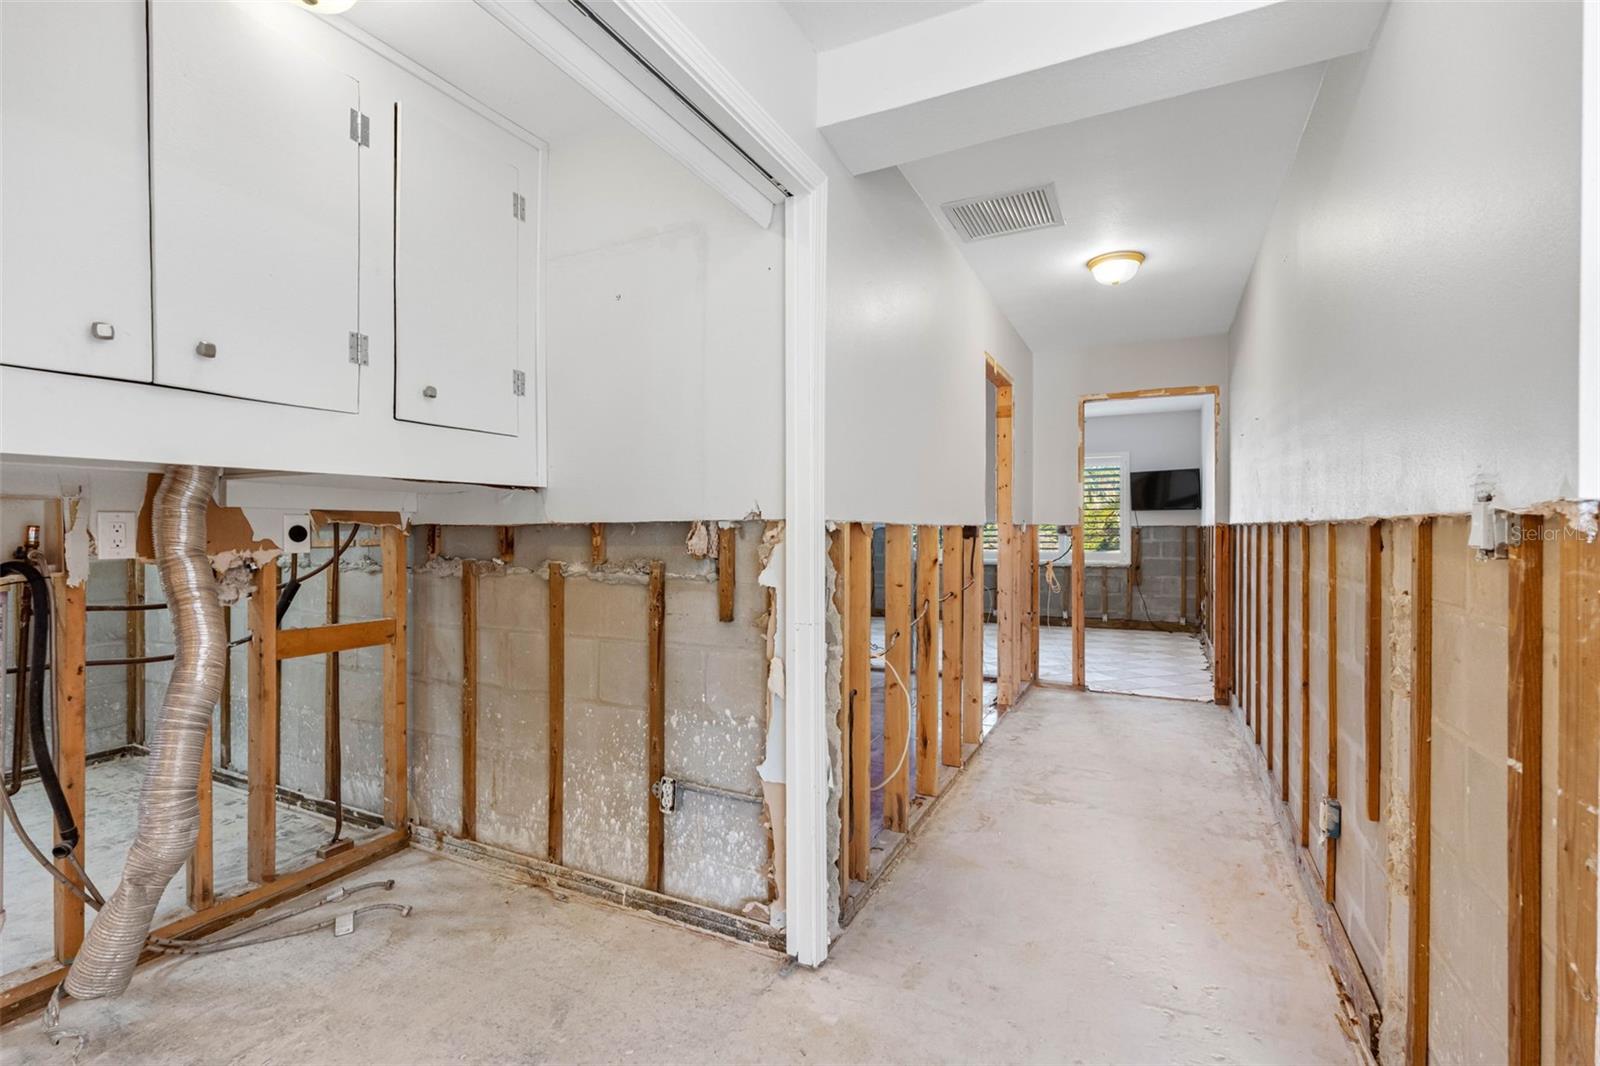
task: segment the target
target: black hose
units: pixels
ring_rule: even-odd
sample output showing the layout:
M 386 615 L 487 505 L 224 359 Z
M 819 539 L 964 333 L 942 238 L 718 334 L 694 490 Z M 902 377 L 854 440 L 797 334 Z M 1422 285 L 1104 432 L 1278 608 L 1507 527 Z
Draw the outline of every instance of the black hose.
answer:
M 6 561 L 0 564 L 0 577 L 16 574 L 24 577 L 30 590 L 34 611 L 27 693 L 31 738 L 35 765 L 53 811 L 60 839 L 52 848 L 52 856 L 58 859 L 66 858 L 74 852 L 80 838 L 79 831 L 56 774 L 54 760 L 50 752 L 44 714 L 44 683 L 50 650 L 52 604 L 48 579 L 38 568 L 25 561 Z

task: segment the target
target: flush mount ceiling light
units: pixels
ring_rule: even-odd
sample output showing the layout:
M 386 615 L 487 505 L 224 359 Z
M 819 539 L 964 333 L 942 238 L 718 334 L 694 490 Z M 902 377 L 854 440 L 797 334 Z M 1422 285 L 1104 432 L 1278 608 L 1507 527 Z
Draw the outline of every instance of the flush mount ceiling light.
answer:
M 318 14 L 329 15 L 346 12 L 354 6 L 357 0 L 299 0 L 302 4 Z
M 1134 251 L 1116 251 L 1101 254 L 1089 259 L 1086 265 L 1098 283 L 1112 287 L 1132 279 L 1145 259 L 1144 253 Z

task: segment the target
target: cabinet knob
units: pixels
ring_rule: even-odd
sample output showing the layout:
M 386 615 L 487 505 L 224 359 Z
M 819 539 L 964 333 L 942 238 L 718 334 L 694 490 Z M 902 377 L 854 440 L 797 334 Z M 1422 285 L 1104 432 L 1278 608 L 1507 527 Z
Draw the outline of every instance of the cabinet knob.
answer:
M 197 355 L 207 358 L 215 358 L 217 354 L 217 350 L 216 345 L 212 342 L 202 341 L 197 344 L 195 351 Z
M 422 393 L 425 398 L 432 399 L 437 397 L 438 393 L 437 389 L 432 384 L 424 387 Z
M 115 330 L 114 325 L 108 322 L 104 322 L 96 321 L 91 324 L 91 333 L 92 337 L 98 340 L 110 340 L 115 338 Z

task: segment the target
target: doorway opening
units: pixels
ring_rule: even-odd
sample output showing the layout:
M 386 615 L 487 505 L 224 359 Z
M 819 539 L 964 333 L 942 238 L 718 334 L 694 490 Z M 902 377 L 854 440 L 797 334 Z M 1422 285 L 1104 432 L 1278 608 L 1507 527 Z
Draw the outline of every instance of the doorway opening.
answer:
M 1070 680 L 1090 690 L 1199 701 L 1213 699 L 1212 649 L 1208 638 L 1209 528 L 1214 524 L 1220 411 L 1217 386 L 1191 386 L 1082 397 L 1079 406 L 1079 443 L 1081 563 L 1076 556 L 1069 579 L 1082 585 L 1065 598 L 1075 609 L 1071 620 L 1075 641 Z M 1041 651 L 1041 670 L 1059 671 L 1061 657 Z M 1065 634 L 1051 643 L 1068 644 Z

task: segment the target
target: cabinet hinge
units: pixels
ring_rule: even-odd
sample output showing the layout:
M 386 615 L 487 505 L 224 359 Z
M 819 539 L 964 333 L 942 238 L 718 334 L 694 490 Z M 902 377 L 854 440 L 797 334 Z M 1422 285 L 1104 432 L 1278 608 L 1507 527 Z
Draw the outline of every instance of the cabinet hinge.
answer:
M 526 392 L 526 380 L 525 373 L 520 370 L 513 370 L 512 378 L 513 392 L 515 396 L 525 396 Z
M 348 357 L 350 363 L 360 366 L 368 365 L 369 359 L 369 339 L 367 335 L 353 331 L 349 333 L 348 348 Z
M 370 118 L 352 107 L 349 112 L 349 134 L 351 140 L 364 147 L 370 145 Z
M 512 195 L 512 211 L 513 217 L 519 221 L 525 221 L 526 213 L 526 201 L 525 197 L 514 191 Z

